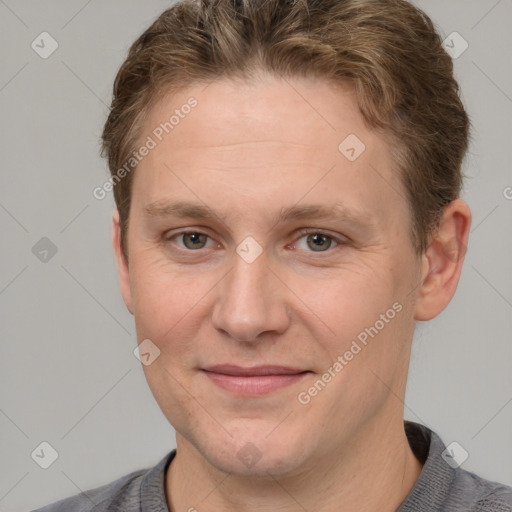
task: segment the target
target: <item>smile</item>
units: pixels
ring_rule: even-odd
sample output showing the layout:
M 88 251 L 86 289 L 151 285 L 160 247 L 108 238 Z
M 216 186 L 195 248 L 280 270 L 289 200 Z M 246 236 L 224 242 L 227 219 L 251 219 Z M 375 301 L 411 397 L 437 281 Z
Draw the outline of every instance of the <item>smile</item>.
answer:
M 304 370 L 275 366 L 263 366 L 250 368 L 246 368 L 229 365 L 218 365 L 203 370 L 203 372 L 214 384 L 223 389 L 231 392 L 237 394 L 253 396 L 259 396 L 264 395 L 298 382 L 303 379 L 305 375 L 312 372 Z

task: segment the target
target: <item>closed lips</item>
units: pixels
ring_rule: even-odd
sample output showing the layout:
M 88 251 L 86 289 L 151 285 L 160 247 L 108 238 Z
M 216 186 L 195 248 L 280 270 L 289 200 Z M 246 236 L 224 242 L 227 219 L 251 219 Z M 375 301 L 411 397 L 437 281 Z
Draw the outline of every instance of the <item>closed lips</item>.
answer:
M 204 369 L 204 371 L 220 374 L 245 377 L 258 376 L 298 375 L 297 374 L 307 373 L 307 370 L 277 366 L 261 366 L 248 368 L 231 365 L 216 365 Z
M 271 393 L 296 383 L 306 376 L 310 372 L 301 369 L 271 365 L 259 366 L 250 368 L 232 365 L 215 365 L 204 369 L 203 374 L 213 383 L 218 387 L 230 393 L 251 397 L 260 397 Z

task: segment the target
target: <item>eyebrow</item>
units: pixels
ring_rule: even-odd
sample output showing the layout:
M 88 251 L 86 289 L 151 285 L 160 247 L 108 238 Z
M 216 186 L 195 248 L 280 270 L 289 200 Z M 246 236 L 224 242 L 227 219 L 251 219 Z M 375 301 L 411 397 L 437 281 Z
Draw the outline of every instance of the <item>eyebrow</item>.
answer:
M 336 202 L 331 206 L 311 204 L 312 205 L 297 205 L 282 208 L 276 220 L 276 224 L 294 220 L 330 219 L 342 221 L 347 221 L 363 227 L 373 227 L 373 221 L 371 216 L 365 213 L 350 210 Z M 216 218 L 224 221 L 227 217 L 214 211 L 209 207 L 205 205 L 182 201 L 170 202 L 164 200 L 160 200 L 150 204 L 144 208 L 144 212 L 149 216 L 162 217 L 169 217 L 188 218 L 200 220 L 205 219 Z

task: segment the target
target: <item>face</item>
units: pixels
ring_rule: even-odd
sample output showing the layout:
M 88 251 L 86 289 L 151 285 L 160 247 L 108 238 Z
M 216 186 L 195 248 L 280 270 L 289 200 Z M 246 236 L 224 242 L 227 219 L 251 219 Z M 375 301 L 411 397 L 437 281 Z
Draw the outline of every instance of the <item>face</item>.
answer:
M 410 215 L 405 193 L 383 136 L 365 127 L 352 92 L 319 80 L 296 79 L 285 81 L 269 77 L 251 83 L 221 80 L 166 97 L 153 107 L 145 121 L 141 142 L 149 136 L 157 143 L 139 163 L 134 178 L 128 233 L 128 264 L 121 274 L 122 295 L 135 318 L 138 342 L 148 339 L 159 357 L 143 368 L 150 387 L 162 411 L 177 431 L 178 440 L 193 447 L 211 464 L 225 471 L 243 474 L 291 474 L 308 465 L 348 451 L 363 433 L 402 415 L 401 395 L 404 389 L 414 325 L 415 290 L 422 265 L 412 246 Z M 160 128 L 177 108 L 181 115 L 168 134 Z M 193 97 L 197 103 L 193 108 L 181 108 Z

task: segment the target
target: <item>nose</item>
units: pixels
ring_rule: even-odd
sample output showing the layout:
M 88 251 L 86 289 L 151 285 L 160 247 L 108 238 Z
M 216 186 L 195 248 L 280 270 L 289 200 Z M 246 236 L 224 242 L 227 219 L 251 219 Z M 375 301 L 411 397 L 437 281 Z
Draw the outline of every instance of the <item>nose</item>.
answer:
M 290 319 L 285 287 L 281 281 L 275 276 L 276 270 L 269 267 L 265 251 L 254 261 L 248 263 L 236 253 L 233 256 L 233 265 L 230 271 L 215 289 L 217 294 L 212 315 L 212 321 L 215 328 L 237 341 L 250 343 L 259 342 L 264 338 L 264 334 L 273 335 L 282 334 L 288 327 Z

